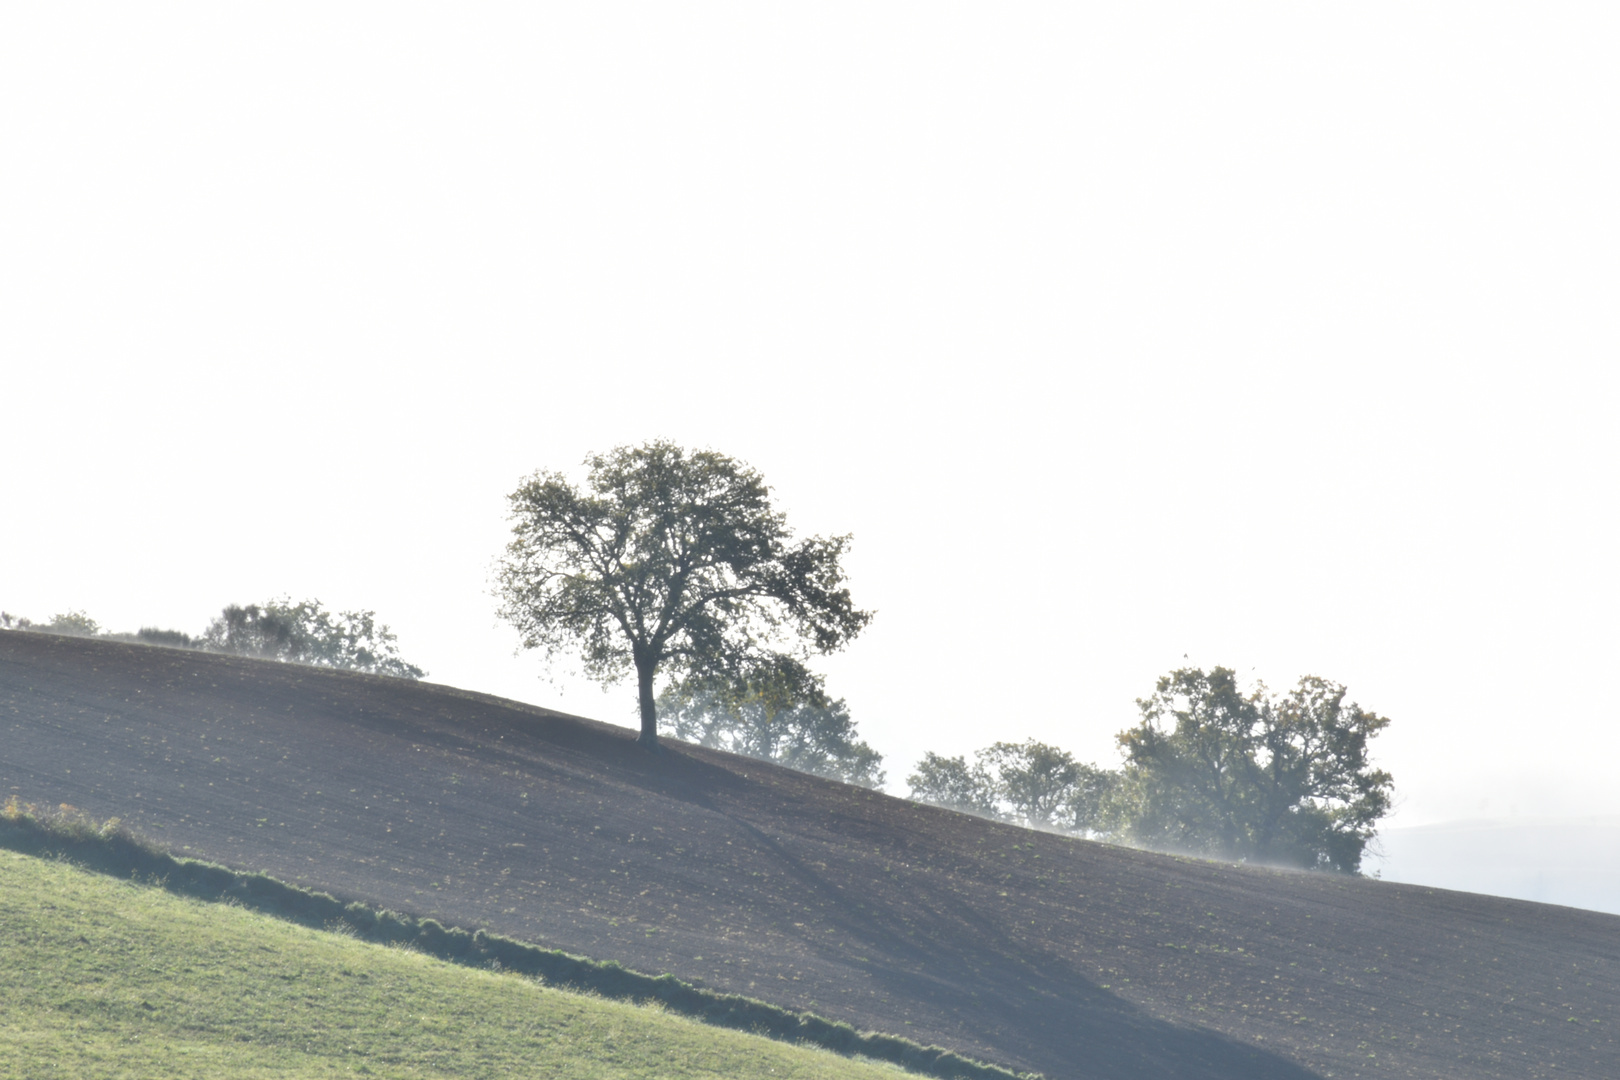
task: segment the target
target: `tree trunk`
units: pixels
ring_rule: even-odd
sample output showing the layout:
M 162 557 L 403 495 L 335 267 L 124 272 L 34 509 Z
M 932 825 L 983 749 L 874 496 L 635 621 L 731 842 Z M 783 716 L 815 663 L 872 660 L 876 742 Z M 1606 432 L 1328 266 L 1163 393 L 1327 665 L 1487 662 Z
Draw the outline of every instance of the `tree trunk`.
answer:
M 637 674 L 641 729 L 637 742 L 652 753 L 660 750 L 657 731 L 657 713 L 653 693 L 653 680 L 656 668 L 656 661 L 639 655 L 635 659 Z

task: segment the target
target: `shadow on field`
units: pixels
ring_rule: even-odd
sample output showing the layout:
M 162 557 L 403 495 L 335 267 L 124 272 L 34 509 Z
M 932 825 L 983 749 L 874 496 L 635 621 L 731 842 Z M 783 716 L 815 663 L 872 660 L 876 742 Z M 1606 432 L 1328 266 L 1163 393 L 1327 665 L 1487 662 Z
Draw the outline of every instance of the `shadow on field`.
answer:
M 1211 1032 L 1156 1020 L 1110 991 L 1051 962 L 1049 956 L 1024 952 L 1019 942 L 993 919 L 968 907 L 922 894 L 914 898 L 919 904 L 952 909 L 938 921 L 953 923 L 963 931 L 944 941 L 878 907 L 862 904 L 845 889 L 820 877 L 790 851 L 745 821 L 735 823 L 753 836 L 806 895 L 824 897 L 834 926 L 868 953 L 888 958 L 888 964 L 866 960 L 861 969 L 888 999 L 916 1002 L 924 1011 L 955 1016 L 989 1045 L 1004 1037 L 1038 1041 L 1071 1066 L 1053 1074 L 1155 1080 L 1241 1077 L 1313 1080 L 1318 1074 L 1276 1055 Z M 847 960 L 846 950 L 837 950 L 828 960 Z

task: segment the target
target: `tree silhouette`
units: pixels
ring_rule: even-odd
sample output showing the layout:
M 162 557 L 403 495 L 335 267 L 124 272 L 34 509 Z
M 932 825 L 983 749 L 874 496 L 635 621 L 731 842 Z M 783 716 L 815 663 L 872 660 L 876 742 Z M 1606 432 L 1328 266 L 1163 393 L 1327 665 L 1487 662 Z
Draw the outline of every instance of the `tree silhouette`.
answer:
M 838 650 L 864 628 L 872 614 L 853 607 L 840 562 L 850 537 L 812 537 L 795 542 L 759 473 L 734 459 L 712 451 L 687 451 L 664 440 L 589 456 L 587 483 L 580 489 L 559 473 L 538 471 L 509 496 L 513 536 L 498 567 L 499 614 L 520 632 L 523 647 L 542 649 L 548 656 L 577 651 L 589 676 L 608 684 L 635 673 L 643 746 L 658 748 L 654 682 L 661 669 L 678 677 L 702 676 L 746 683 L 750 672 L 777 657 Z

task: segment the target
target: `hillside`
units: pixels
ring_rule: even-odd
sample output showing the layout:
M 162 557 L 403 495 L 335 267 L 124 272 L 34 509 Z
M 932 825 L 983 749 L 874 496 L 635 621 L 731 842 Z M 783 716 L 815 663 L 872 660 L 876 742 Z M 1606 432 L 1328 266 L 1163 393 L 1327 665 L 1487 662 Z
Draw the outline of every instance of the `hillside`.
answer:
M 6 972 L 5 1010 L 0 1010 L 0 1074 L 10 1077 L 161 1076 L 174 1078 L 333 1077 L 368 1073 L 398 1078 L 522 1076 L 543 1060 L 547 1075 L 596 1080 L 716 1080 L 748 1074 L 818 1080 L 899 1080 L 903 1071 L 715 1027 L 656 1011 L 540 986 L 530 980 L 460 967 L 421 955 L 295 925 L 235 907 L 184 900 L 149 885 L 131 884 L 48 860 L 0 850 L 0 969 Z
M 625 730 L 452 688 L 123 644 L 0 632 L 0 793 L 124 817 L 137 831 L 182 851 L 312 886 L 770 1000 L 1054 1077 L 1612 1077 L 1620 1074 L 1620 918 L 1565 908 L 1358 879 L 1279 872 L 1159 856 L 1014 829 L 691 746 L 650 758 Z

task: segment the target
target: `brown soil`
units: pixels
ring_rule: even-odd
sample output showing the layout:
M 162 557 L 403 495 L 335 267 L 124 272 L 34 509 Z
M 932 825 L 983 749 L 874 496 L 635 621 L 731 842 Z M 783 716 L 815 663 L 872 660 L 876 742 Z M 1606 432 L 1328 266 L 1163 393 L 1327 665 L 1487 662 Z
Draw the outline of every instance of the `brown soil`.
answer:
M 138 832 L 183 852 L 358 898 L 800 1008 L 1058 1078 L 1620 1077 L 1620 917 L 1444 890 L 1173 858 L 1019 830 L 678 743 L 657 758 L 640 751 L 627 730 L 447 687 L 38 633 L 0 632 L 0 794 L 125 818 Z

